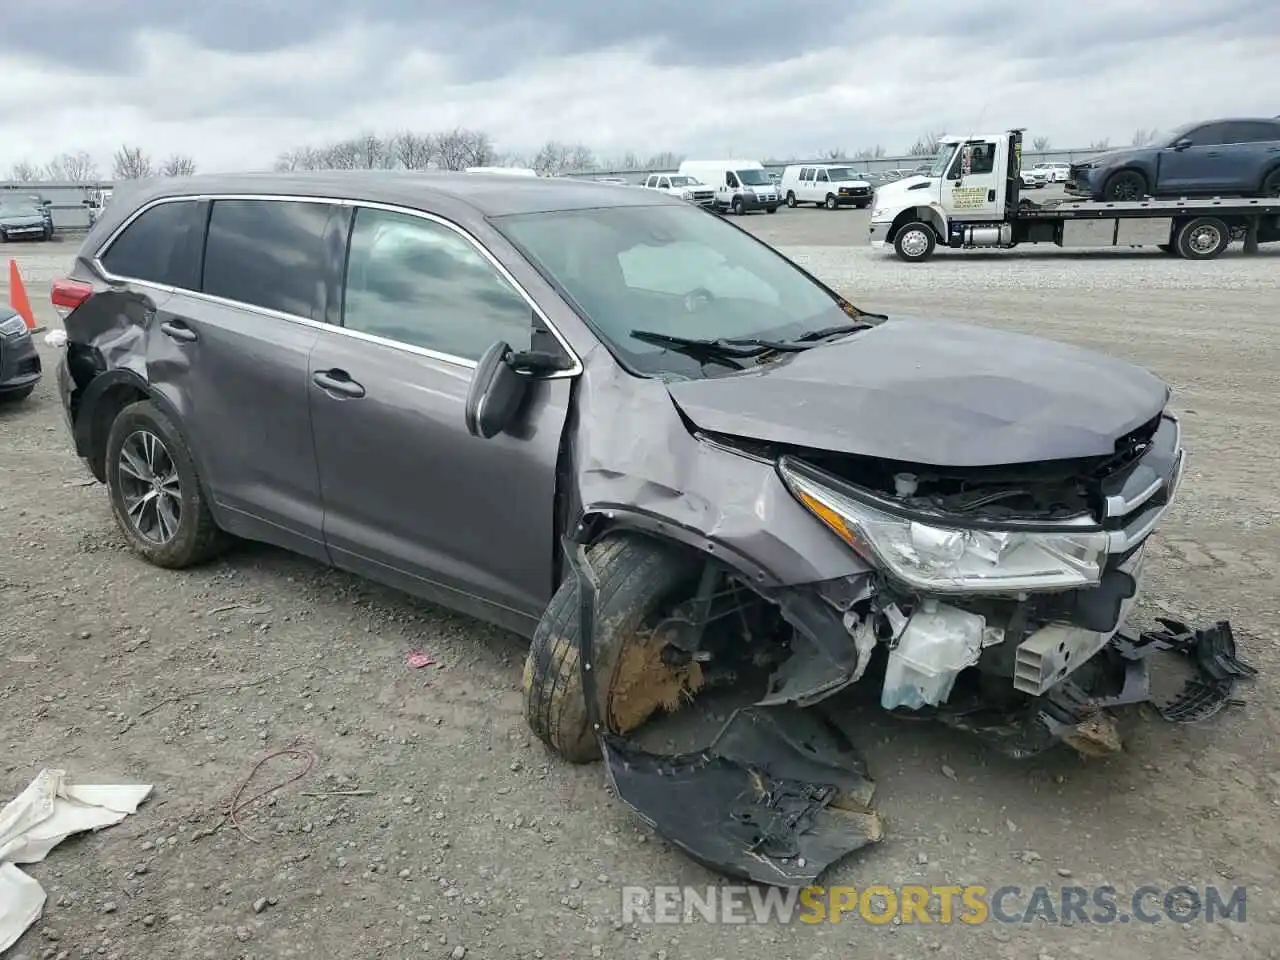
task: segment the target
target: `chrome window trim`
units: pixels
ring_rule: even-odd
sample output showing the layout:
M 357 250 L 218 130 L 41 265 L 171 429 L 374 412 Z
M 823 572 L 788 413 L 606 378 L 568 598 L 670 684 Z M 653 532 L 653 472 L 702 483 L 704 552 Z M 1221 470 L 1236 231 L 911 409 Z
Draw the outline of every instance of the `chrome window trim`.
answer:
M 460 226 L 436 214 L 395 204 L 346 198 L 243 193 L 202 193 L 156 198 L 136 209 L 110 233 L 93 255 L 92 264 L 107 280 L 132 283 L 174 294 L 179 293 L 212 303 L 244 309 L 266 316 L 337 333 L 411 354 L 473 370 L 477 367 L 478 361 L 393 340 L 321 321 L 206 293 L 111 273 L 101 260 L 119 236 L 144 213 L 164 203 L 230 200 L 252 200 L 325 204 L 342 207 L 375 209 L 424 219 L 454 232 L 474 247 L 479 253 L 519 295 L 559 344 L 572 362 L 569 369 L 542 376 L 538 380 L 566 379 L 582 375 L 583 363 L 565 337 L 514 275 L 472 234 Z M 344 275 L 342 285 L 344 294 L 346 279 Z

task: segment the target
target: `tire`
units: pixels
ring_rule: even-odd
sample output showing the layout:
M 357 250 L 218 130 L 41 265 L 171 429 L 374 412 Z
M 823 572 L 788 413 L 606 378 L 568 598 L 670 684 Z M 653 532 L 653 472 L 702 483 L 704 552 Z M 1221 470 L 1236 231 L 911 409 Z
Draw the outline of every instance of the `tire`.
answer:
M 732 208 L 735 215 L 740 216 L 744 216 L 746 212 L 745 208 L 745 204 L 741 197 L 735 197 L 732 202 Z
M 1172 244 L 1158 244 L 1157 248 L 1162 252 L 1169 255 L 1177 255 L 1177 252 Z
M 785 199 L 786 205 L 790 208 L 795 208 L 797 205 L 797 201 L 793 191 L 788 191 Z
M 0 403 L 10 403 L 15 404 L 24 400 L 32 394 L 35 388 L 35 383 L 12 391 L 0 393 Z
M 684 590 L 693 591 L 701 558 L 654 539 L 631 534 L 605 538 L 587 552 L 598 580 L 595 662 L 602 711 L 616 718 L 612 696 L 616 689 L 623 652 L 637 641 L 642 627 Z M 598 740 L 589 725 L 579 670 L 579 589 L 572 573 L 554 594 L 535 632 L 524 670 L 525 711 L 529 728 L 549 747 L 569 762 L 588 763 L 600 757 Z M 625 734 L 648 718 L 641 705 L 639 713 L 631 712 L 626 724 L 612 723 Z
M 105 463 L 110 501 L 117 522 L 133 550 L 153 565 L 169 569 L 180 569 L 203 563 L 221 551 L 227 540 L 214 521 L 189 446 L 179 428 L 150 401 L 138 401 L 122 409 L 111 426 L 107 441 Z M 151 487 L 150 507 L 143 506 L 140 524 L 130 517 L 128 503 L 146 488 L 146 481 L 137 478 L 148 473 L 159 478 Z M 129 469 L 140 460 L 147 470 Z M 169 523 L 156 527 L 163 516 Z
M 777 206 L 768 206 L 765 211 L 769 214 L 775 214 L 779 208 Z
M 1126 202 L 1140 200 L 1147 195 L 1148 187 L 1146 179 L 1140 172 L 1133 170 L 1122 170 L 1110 176 L 1104 184 L 1102 199 L 1107 202 Z
M 835 195 L 828 194 L 825 199 L 825 207 L 829 210 L 837 210 L 839 207 L 839 203 Z
M 869 205 L 869 202 L 857 202 L 855 205 L 858 210 L 866 209 Z
M 1181 258 L 1192 260 L 1207 260 L 1216 258 L 1224 252 L 1231 242 L 1230 228 L 1222 220 L 1212 217 L 1199 217 L 1187 221 L 1178 227 L 1174 240 L 1174 247 Z
M 1271 198 L 1280 198 L 1280 167 L 1277 167 L 1268 174 L 1264 179 L 1260 189 L 1260 196 Z
M 896 233 L 893 246 L 899 258 L 907 262 L 922 262 L 931 258 L 936 246 L 936 236 L 931 225 L 918 221 L 914 221 L 903 225 Z

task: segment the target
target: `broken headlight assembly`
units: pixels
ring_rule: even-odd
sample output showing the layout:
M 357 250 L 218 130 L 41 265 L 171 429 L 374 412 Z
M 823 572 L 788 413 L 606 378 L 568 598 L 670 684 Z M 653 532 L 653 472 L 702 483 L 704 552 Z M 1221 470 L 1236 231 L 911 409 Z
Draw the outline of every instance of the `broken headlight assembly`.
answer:
M 779 462 L 779 473 L 795 498 L 868 562 L 909 587 L 932 594 L 1004 594 L 1031 591 L 1067 590 L 1099 584 L 1107 555 L 1108 535 L 1086 519 L 1086 524 L 994 525 L 973 526 L 948 524 L 945 519 L 920 519 L 895 511 L 890 505 L 864 500 L 820 480 L 810 470 L 785 457 Z

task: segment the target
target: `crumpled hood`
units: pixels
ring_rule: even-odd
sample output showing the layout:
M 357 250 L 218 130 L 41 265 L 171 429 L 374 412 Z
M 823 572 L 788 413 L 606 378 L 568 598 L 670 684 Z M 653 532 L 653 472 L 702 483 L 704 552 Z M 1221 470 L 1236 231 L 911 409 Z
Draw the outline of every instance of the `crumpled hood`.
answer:
M 667 384 L 675 404 L 700 428 L 728 435 L 924 465 L 974 467 L 1109 455 L 1117 439 L 1155 417 L 1167 404 L 1169 387 L 1150 372 L 1123 361 L 1054 341 L 969 324 L 895 317 L 876 327 L 741 374 Z

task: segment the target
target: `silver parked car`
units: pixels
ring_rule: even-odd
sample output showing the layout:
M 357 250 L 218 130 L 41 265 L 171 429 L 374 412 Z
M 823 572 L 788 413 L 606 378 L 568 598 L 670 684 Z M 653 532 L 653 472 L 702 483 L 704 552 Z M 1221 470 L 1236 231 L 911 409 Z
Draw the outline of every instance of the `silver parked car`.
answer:
M 524 674 L 528 724 L 547 744 L 574 762 L 604 757 L 619 795 L 697 859 L 766 883 L 808 883 L 833 859 L 880 836 L 864 768 L 831 725 L 833 694 L 864 681 L 888 710 L 925 713 L 979 730 L 975 703 L 1000 718 L 998 738 L 1023 753 L 1055 741 L 1105 743 L 1097 691 L 1126 672 L 1125 620 L 1137 588 L 1145 548 L 1183 475 L 1181 437 L 1164 382 L 1131 364 L 1056 343 L 979 326 L 869 314 L 745 231 L 674 196 L 583 181 L 474 174 L 362 172 L 169 178 L 121 187 L 53 292 L 69 338 L 58 379 L 75 448 L 106 488 L 118 524 L 138 554 L 160 567 L 181 568 L 210 559 L 235 536 L 272 543 L 514 630 L 532 640 Z M 631 736 L 652 716 L 726 683 L 753 695 L 707 750 L 669 758 L 645 751 Z
M 0 242 L 28 240 L 50 240 L 53 233 L 51 219 L 42 205 L 34 200 L 24 199 L 0 199 Z

